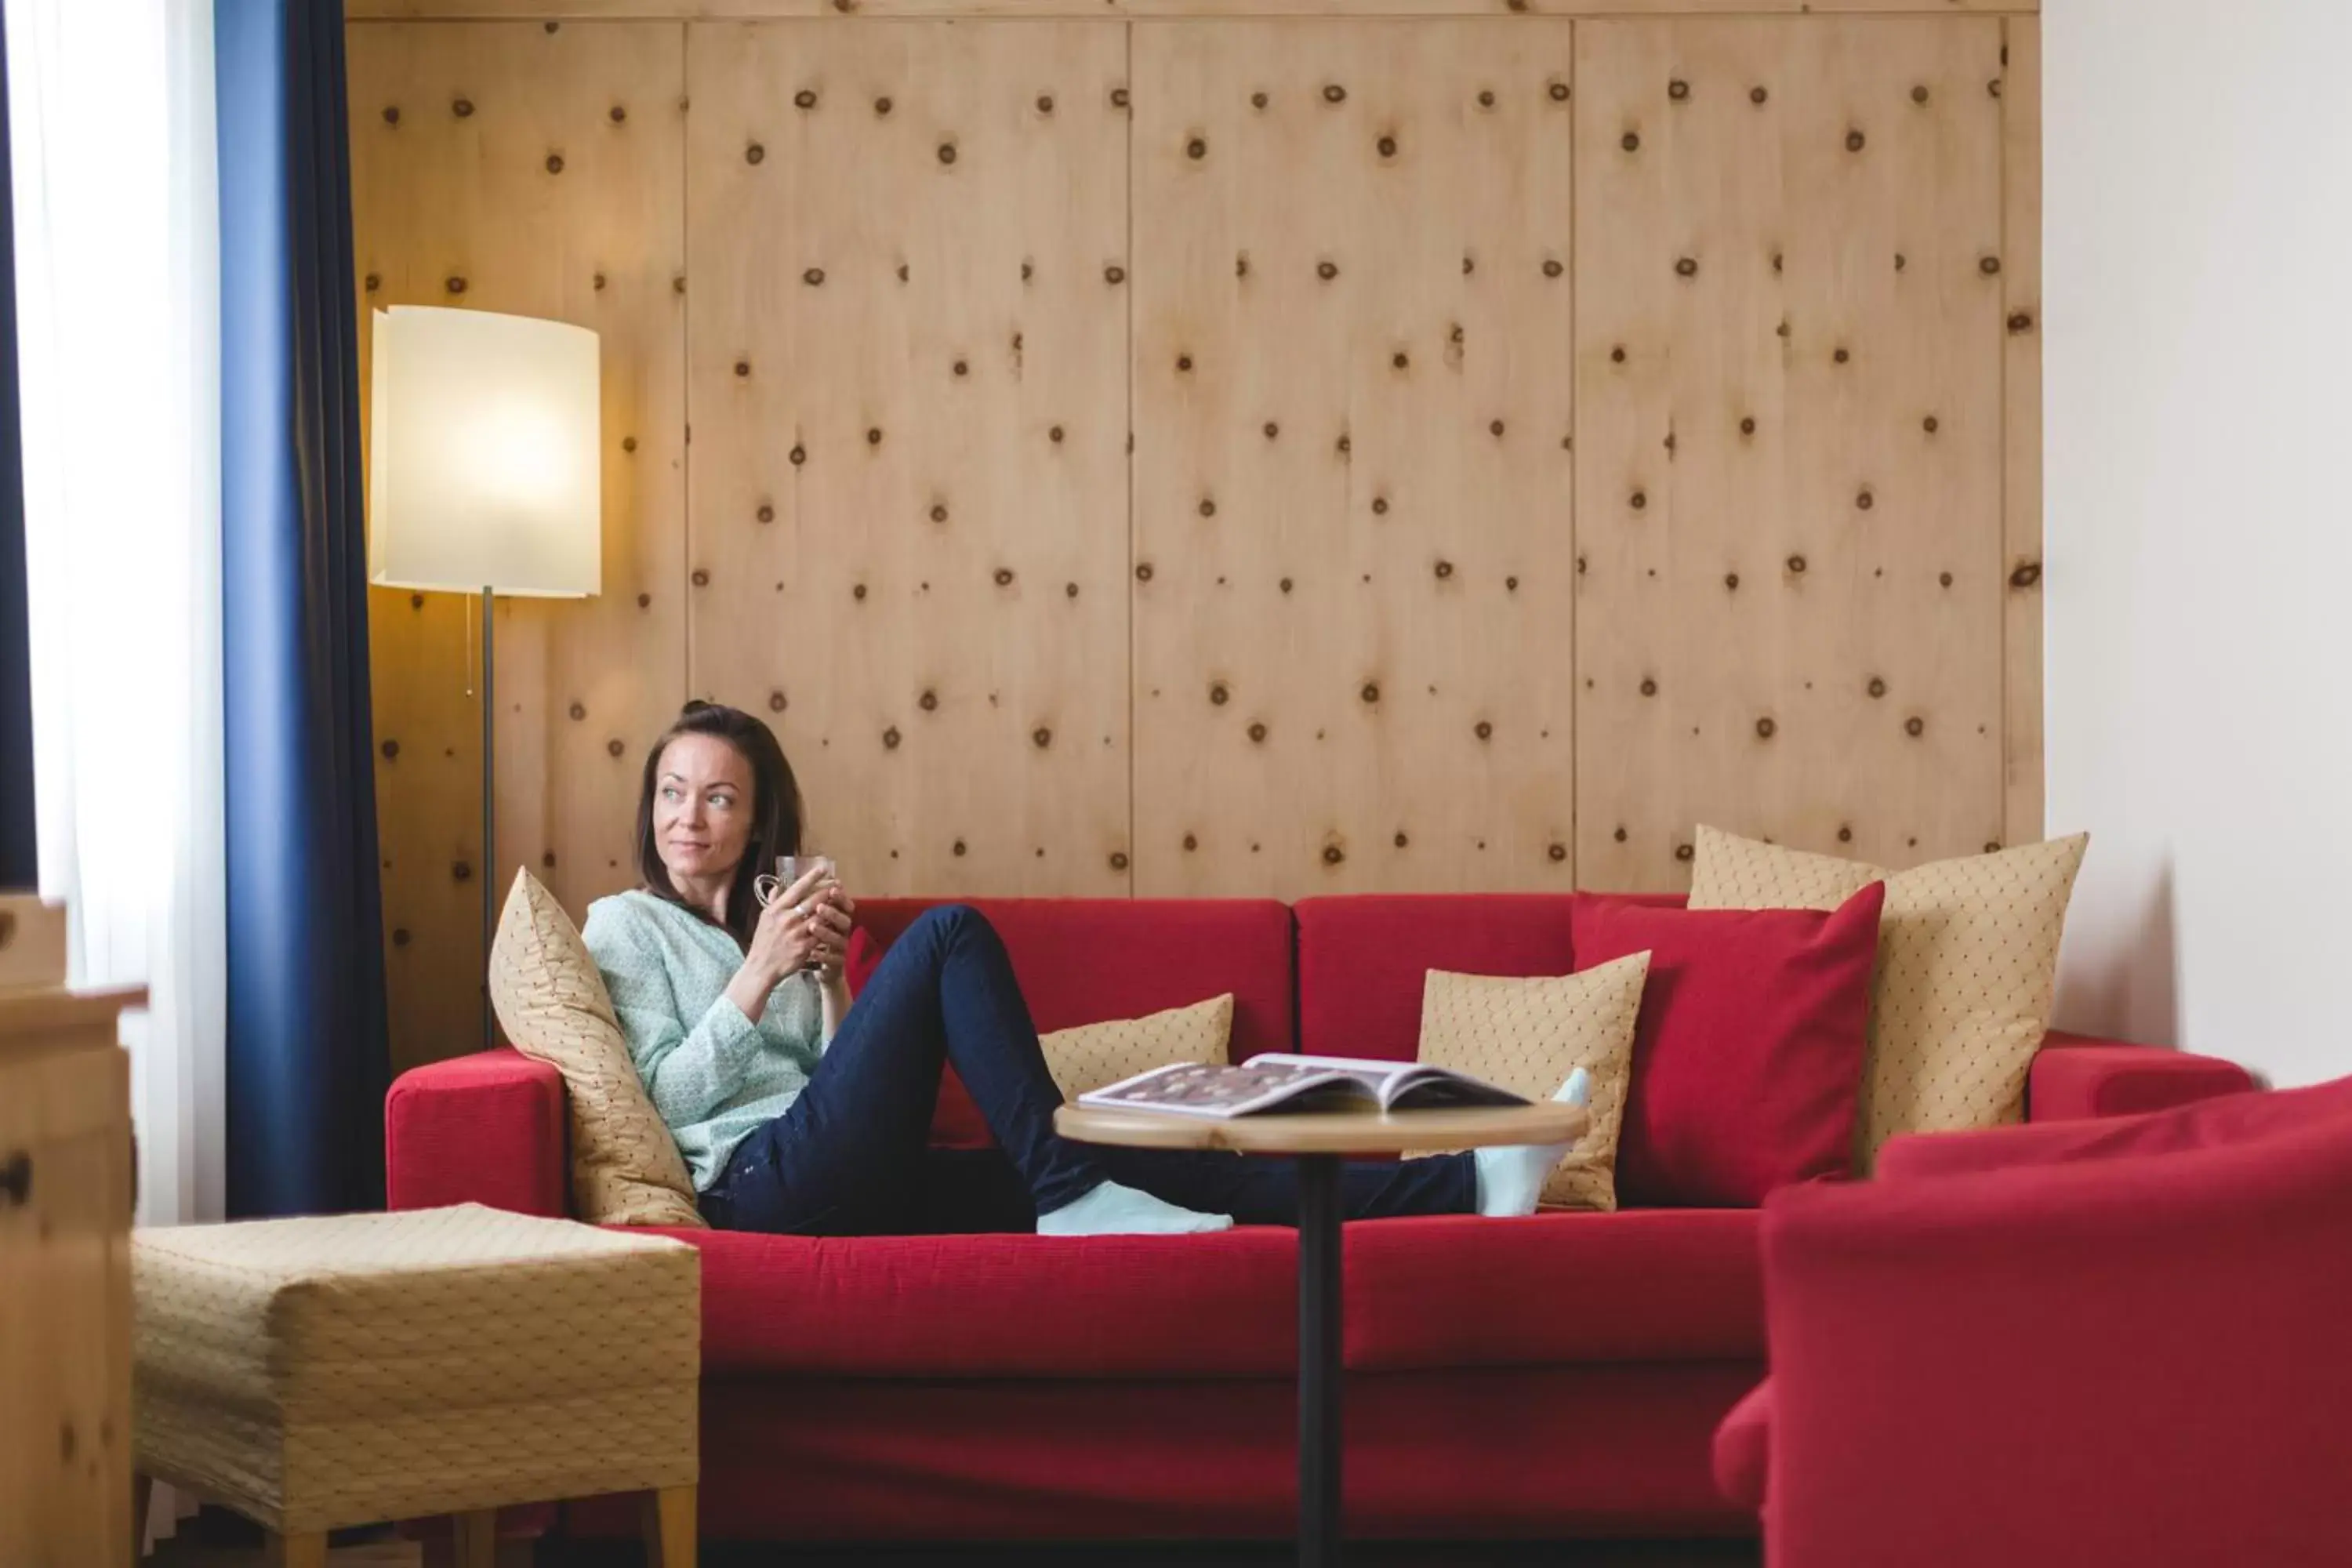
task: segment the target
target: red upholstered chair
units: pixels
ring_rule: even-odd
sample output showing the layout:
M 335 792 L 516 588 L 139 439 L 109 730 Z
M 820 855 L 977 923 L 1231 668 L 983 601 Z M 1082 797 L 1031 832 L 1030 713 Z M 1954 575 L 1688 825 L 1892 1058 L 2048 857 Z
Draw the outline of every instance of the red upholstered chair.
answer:
M 1769 1563 L 1784 1568 L 1900 1563 L 1910 1568 L 2075 1568 L 2352 1563 L 2352 1078 L 2310 1089 L 2238 1095 L 2143 1115 L 1902 1140 L 1886 1148 L 1874 1183 L 1784 1189 L 1766 1205 L 1762 1238 L 1771 1377 L 1722 1423 L 1716 1442 L 1717 1479 L 1729 1496 L 1762 1510 Z

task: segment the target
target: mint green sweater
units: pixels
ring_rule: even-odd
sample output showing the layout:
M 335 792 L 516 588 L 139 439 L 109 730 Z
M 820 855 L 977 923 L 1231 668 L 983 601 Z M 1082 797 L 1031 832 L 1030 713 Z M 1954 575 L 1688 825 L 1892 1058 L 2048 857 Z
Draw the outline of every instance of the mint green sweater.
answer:
M 725 992 L 745 957 L 732 935 L 688 910 L 646 892 L 634 890 L 593 901 L 582 934 L 605 981 L 636 1071 L 679 1147 L 698 1192 L 714 1184 L 741 1139 L 790 1107 L 803 1089 L 824 1050 L 821 1002 L 815 981 L 803 975 L 789 979 L 772 993 L 759 1020 L 748 1019 Z

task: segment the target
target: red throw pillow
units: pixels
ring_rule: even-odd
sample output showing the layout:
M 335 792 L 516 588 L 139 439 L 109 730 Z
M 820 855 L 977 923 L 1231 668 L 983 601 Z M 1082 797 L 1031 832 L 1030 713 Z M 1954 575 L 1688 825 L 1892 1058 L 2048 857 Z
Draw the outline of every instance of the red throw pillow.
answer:
M 1850 1173 L 1884 885 L 1873 882 L 1834 911 L 1663 910 L 1602 895 L 1579 894 L 1571 919 L 1574 958 L 1579 970 L 1647 949 L 1653 955 L 1642 1004 L 1617 1160 L 1616 1190 L 1623 1206 L 1751 1206 L 1781 1185 Z

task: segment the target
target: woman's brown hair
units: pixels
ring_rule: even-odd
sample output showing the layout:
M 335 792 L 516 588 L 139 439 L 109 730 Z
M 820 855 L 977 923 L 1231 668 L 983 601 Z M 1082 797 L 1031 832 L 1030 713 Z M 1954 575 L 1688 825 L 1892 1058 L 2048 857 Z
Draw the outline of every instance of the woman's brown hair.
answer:
M 674 888 L 656 843 L 653 814 L 660 762 L 671 742 L 687 734 L 711 735 L 731 744 L 749 763 L 754 778 L 751 833 L 728 900 L 726 929 L 747 949 L 761 909 L 752 890 L 755 878 L 773 868 L 776 856 L 801 854 L 804 824 L 803 801 L 794 774 L 774 734 L 764 721 L 736 708 L 691 700 L 648 752 L 644 767 L 636 824 L 637 868 L 645 890 L 682 907 L 692 908 Z

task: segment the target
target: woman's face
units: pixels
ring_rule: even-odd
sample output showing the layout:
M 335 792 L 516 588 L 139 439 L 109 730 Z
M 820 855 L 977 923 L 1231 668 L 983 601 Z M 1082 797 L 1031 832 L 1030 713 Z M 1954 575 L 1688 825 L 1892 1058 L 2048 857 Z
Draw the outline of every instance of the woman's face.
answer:
M 742 860 L 751 835 L 754 800 L 751 763 L 730 743 L 715 736 L 687 734 L 672 740 L 657 763 L 652 819 L 657 852 L 674 884 L 682 889 L 690 883 L 709 884 L 730 877 Z

